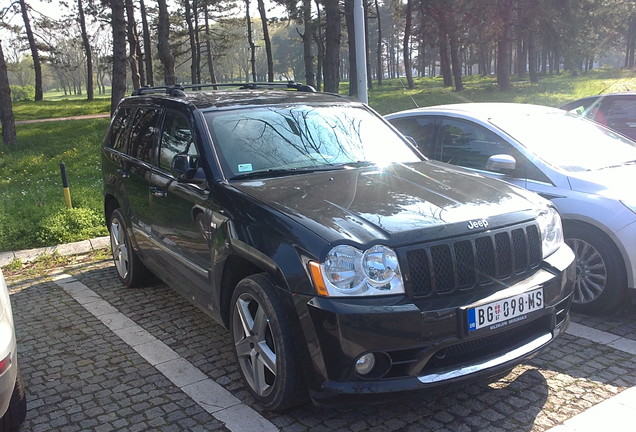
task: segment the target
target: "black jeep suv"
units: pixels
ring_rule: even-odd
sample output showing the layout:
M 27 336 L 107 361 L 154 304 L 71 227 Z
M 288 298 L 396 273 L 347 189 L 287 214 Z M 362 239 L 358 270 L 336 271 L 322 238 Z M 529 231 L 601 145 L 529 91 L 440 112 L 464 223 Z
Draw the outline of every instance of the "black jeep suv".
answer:
M 429 161 L 369 107 L 339 96 L 313 92 L 310 87 L 289 83 L 282 90 L 271 84 L 252 84 L 233 90 L 202 86 L 143 89 L 118 103 L 102 151 L 105 211 L 116 269 L 124 285 L 142 285 L 153 273 L 230 330 L 241 375 L 257 401 L 269 409 L 281 409 L 303 402 L 309 395 L 315 403 L 328 403 L 345 396 L 421 389 L 499 375 L 542 350 L 566 328 L 573 281 L 573 253 L 563 242 L 559 215 L 547 201 L 522 189 L 441 163 Z

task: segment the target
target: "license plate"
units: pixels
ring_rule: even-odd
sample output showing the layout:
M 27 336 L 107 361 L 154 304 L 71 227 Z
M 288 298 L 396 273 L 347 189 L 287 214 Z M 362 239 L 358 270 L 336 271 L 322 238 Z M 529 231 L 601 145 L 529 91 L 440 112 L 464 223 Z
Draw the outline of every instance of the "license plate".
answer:
M 542 309 L 544 305 L 543 289 L 539 288 L 531 291 L 484 305 L 473 308 L 467 310 L 469 332 L 488 327 L 494 329 L 526 319 L 528 313 Z

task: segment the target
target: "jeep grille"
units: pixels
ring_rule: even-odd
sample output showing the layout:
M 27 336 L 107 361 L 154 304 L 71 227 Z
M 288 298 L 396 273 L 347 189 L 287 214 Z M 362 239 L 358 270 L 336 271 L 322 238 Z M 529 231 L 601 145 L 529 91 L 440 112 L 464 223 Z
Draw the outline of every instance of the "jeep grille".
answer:
M 406 258 L 406 286 L 412 296 L 418 297 L 441 296 L 488 285 L 497 280 L 504 280 L 521 275 L 537 267 L 541 260 L 541 240 L 538 228 L 534 223 L 489 231 L 470 236 L 416 246 L 404 250 Z

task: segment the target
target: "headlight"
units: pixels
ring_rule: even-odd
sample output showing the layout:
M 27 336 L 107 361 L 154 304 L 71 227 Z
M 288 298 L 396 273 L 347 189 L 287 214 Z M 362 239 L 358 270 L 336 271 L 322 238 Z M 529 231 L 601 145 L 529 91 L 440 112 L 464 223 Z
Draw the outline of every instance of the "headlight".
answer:
M 310 262 L 310 269 L 313 281 L 319 294 L 326 296 L 342 297 L 351 296 L 365 296 L 399 294 L 405 293 L 397 256 L 394 251 L 385 246 L 377 245 L 363 251 L 351 246 L 341 245 L 333 248 L 328 254 L 323 263 Z
M 564 241 L 563 236 L 563 231 L 560 216 L 554 207 L 549 206 L 545 210 L 541 212 L 537 219 L 541 233 L 542 243 L 543 259 L 550 255 L 558 249 Z

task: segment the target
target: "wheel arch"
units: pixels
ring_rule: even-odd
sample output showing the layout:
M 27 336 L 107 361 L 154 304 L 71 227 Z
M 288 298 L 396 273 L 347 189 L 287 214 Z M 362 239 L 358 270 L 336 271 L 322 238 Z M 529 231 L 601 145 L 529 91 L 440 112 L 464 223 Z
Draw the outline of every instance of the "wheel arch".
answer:
M 110 219 L 113 211 L 116 209 L 121 207 L 118 201 L 114 196 L 110 194 L 106 194 L 104 197 L 104 216 L 106 225 L 110 231 Z
M 614 249 L 617 254 L 621 257 L 621 269 L 623 270 L 623 274 L 629 279 L 629 275 L 627 271 L 627 258 L 626 260 L 627 252 L 620 246 L 620 242 L 617 242 L 614 236 L 610 233 L 593 223 L 586 221 L 574 219 L 564 219 L 562 221 L 564 232 L 564 237 L 567 238 L 567 232 L 573 228 L 588 230 L 593 232 L 605 239 L 610 247 Z

